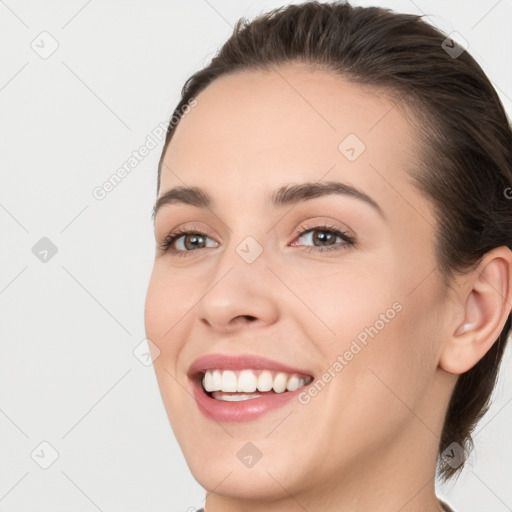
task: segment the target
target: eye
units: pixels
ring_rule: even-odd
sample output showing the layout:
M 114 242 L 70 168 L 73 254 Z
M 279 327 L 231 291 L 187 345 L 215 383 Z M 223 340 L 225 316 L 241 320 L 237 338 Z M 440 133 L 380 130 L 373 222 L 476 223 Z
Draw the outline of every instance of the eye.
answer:
M 321 244 L 320 245 L 304 246 L 305 250 L 312 251 L 310 250 L 325 251 L 339 250 L 346 246 L 351 246 L 355 245 L 355 239 L 342 230 L 335 226 L 326 224 L 310 227 L 301 226 L 298 234 L 296 240 L 302 238 L 309 242 Z M 336 244 L 336 239 L 342 240 Z
M 342 230 L 335 226 L 326 224 L 310 227 L 301 226 L 299 232 L 291 246 L 298 246 L 294 241 L 303 238 L 307 241 L 320 244 L 318 245 L 302 246 L 303 250 L 326 251 L 339 250 L 347 246 L 351 246 L 355 245 L 355 239 Z M 208 245 L 207 240 L 211 240 L 206 234 L 196 229 L 179 229 L 166 236 L 159 246 L 162 252 L 180 256 L 185 256 L 189 253 L 201 249 L 211 247 L 217 247 L 218 243 L 214 241 Z M 320 233 L 315 236 L 315 232 Z M 336 243 L 336 239 L 341 240 Z
M 217 247 L 216 242 L 212 245 L 206 245 L 206 239 L 210 238 L 204 233 L 197 230 L 187 229 L 179 229 L 167 235 L 160 245 L 161 252 L 171 252 L 177 255 L 184 255 L 188 252 L 192 252 L 197 249 L 201 249 L 207 247 Z

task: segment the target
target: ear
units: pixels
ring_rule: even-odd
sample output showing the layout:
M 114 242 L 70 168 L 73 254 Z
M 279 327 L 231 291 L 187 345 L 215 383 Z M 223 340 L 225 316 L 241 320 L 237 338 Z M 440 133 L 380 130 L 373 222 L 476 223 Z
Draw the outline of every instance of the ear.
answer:
M 464 276 L 464 284 L 460 285 L 458 296 L 460 314 L 454 316 L 454 320 L 450 326 L 451 332 L 441 354 L 439 366 L 447 372 L 458 375 L 464 373 L 469 370 L 485 355 L 495 342 L 500 334 L 512 309 L 512 252 L 506 245 L 494 249 L 485 254 L 480 263 L 470 274 Z

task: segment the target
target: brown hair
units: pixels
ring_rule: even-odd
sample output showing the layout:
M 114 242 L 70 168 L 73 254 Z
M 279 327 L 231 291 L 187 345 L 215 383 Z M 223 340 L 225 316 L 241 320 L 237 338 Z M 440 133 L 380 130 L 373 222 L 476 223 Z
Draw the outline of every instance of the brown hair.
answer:
M 436 214 L 436 255 L 440 274 L 448 290 L 455 274 L 473 270 L 487 252 L 498 246 L 512 246 L 512 129 L 498 95 L 478 63 L 465 51 L 453 58 L 445 49 L 454 46 L 451 41 L 446 47 L 446 35 L 416 15 L 398 13 L 380 7 L 356 7 L 340 2 L 322 3 L 310 1 L 275 9 L 250 21 L 240 18 L 231 36 L 207 66 L 190 77 L 182 88 L 182 97 L 173 114 L 172 119 L 179 119 L 187 104 L 220 75 L 251 69 L 268 69 L 273 66 L 298 61 L 336 72 L 354 83 L 380 88 L 398 101 L 399 108 L 414 113 L 416 127 L 423 142 L 418 169 L 412 176 L 416 185 L 434 205 Z M 441 454 L 453 442 L 459 443 L 466 455 L 474 448 L 471 432 L 489 408 L 511 323 L 510 313 L 501 334 L 491 348 L 474 367 L 458 377 L 446 414 L 439 446 L 438 471 L 444 482 L 461 472 L 465 460 L 453 468 Z M 169 126 L 158 169 L 158 194 L 163 157 L 178 123 L 172 122 Z

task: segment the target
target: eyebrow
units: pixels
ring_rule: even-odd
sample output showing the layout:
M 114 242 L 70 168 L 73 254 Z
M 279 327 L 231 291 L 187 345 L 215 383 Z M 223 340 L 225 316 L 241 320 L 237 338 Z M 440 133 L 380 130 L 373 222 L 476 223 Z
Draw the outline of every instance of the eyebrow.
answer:
M 382 209 L 376 201 L 367 194 L 350 184 L 332 181 L 326 182 L 308 182 L 297 184 L 287 184 L 282 186 L 271 193 L 267 198 L 267 205 L 270 207 L 282 207 L 290 205 L 295 205 L 303 201 L 323 196 L 332 195 L 342 195 L 356 198 L 366 203 L 375 209 L 379 215 L 385 219 L 385 215 Z M 157 199 L 153 209 L 153 220 L 157 213 L 163 206 L 171 204 L 185 204 L 200 208 L 207 209 L 215 207 L 215 203 L 206 191 L 198 187 L 179 186 L 166 191 L 162 196 Z

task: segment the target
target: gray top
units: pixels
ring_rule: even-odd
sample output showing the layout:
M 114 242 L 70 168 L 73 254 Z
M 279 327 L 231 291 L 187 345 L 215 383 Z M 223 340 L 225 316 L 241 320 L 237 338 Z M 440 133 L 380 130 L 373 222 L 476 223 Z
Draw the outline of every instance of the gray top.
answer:
M 439 501 L 441 505 L 446 512 L 455 512 L 448 504 L 443 501 L 439 499 Z
M 448 504 L 441 500 L 439 500 L 440 503 L 443 508 L 446 512 L 455 512 Z M 204 512 L 204 508 L 200 508 L 202 509 L 199 509 L 195 512 Z

